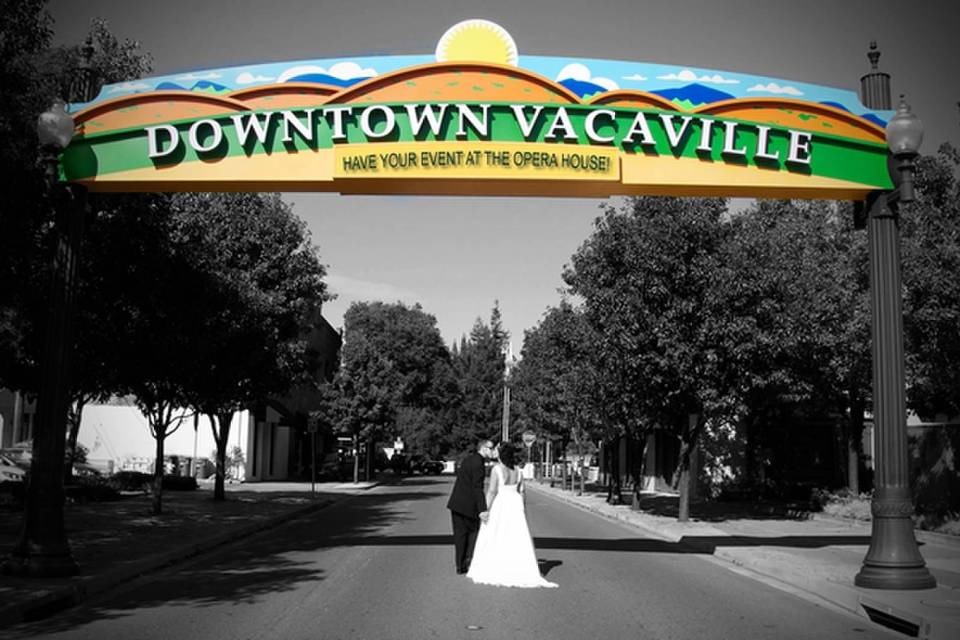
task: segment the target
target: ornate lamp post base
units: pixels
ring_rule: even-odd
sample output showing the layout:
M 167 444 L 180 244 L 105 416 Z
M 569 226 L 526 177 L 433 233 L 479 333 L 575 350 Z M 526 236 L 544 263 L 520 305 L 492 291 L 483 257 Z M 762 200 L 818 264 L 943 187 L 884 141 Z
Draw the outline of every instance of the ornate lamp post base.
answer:
M 937 584 L 935 579 L 924 566 L 908 568 L 903 566 L 891 567 L 871 567 L 865 562 L 861 570 L 855 577 L 856 586 L 873 589 L 900 590 L 914 590 L 935 588 Z
M 936 580 L 926 567 L 915 540 L 912 520 L 913 504 L 908 498 L 899 500 L 876 498 L 872 505 L 873 520 L 871 544 L 860 571 L 855 577 L 855 584 L 863 588 L 906 590 L 936 588 Z

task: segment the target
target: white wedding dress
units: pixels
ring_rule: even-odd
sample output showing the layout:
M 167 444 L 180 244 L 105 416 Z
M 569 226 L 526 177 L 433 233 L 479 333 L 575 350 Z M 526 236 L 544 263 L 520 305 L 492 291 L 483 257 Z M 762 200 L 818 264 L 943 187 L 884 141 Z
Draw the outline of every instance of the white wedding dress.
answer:
M 487 523 L 481 523 L 472 559 L 467 576 L 476 583 L 503 586 L 533 588 L 540 587 L 555 588 L 557 584 L 548 581 L 541 576 L 533 543 L 526 519 L 523 495 L 521 491 L 522 478 L 512 484 L 505 484 L 504 470 L 498 463 L 492 471 L 490 481 L 498 483 L 496 494 L 489 508 L 489 517 Z

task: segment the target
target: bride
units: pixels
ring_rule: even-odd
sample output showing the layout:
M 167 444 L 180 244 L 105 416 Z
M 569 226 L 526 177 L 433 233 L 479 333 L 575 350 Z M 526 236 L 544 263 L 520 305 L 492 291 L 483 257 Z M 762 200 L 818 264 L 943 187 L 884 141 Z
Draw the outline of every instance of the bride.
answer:
M 481 516 L 482 521 L 473 556 L 467 576 L 476 583 L 518 587 L 557 587 L 557 584 L 547 581 L 541 576 L 526 518 L 525 511 L 523 479 L 516 464 L 517 449 L 508 443 L 502 443 L 498 449 L 499 461 L 492 469 L 486 499 L 489 511 Z

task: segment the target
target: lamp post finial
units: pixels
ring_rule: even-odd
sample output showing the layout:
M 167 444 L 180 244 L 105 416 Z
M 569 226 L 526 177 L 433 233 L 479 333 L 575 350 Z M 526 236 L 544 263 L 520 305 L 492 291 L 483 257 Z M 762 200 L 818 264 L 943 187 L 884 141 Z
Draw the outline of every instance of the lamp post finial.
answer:
M 878 49 L 876 40 L 872 40 L 870 43 L 870 49 L 867 55 L 870 61 L 871 65 L 871 70 L 875 72 L 878 70 L 878 63 L 881 53 Z

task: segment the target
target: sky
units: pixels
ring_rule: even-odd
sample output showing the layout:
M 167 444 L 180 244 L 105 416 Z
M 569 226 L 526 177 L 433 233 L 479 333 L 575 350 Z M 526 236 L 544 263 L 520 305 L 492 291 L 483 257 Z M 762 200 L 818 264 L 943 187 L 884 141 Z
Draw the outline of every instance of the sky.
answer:
M 861 76 L 870 70 L 866 55 L 871 39 L 879 42 L 881 70 L 890 74 L 894 97 L 903 92 L 926 127 L 923 152 L 932 153 L 945 140 L 960 147 L 960 60 L 954 43 L 960 34 L 960 4 L 953 0 L 918 0 L 908 3 L 885 0 L 728 1 L 612 1 L 520 0 L 496 1 L 433 0 L 396 2 L 299 0 L 164 0 L 55 0 L 51 2 L 56 44 L 82 43 L 92 17 L 106 18 L 117 38 L 137 40 L 153 59 L 153 75 L 252 63 L 368 55 L 430 54 L 447 28 L 464 19 L 484 18 L 502 25 L 514 38 L 520 55 L 554 55 L 661 63 L 747 73 L 856 90 Z M 561 301 L 563 267 L 590 234 L 602 203 L 621 205 L 621 200 L 558 198 L 348 196 L 319 194 L 284 194 L 307 225 L 328 269 L 327 283 L 338 298 L 324 305 L 324 315 L 334 327 L 342 327 L 343 314 L 353 301 L 378 300 L 418 303 L 434 317 L 448 345 L 469 332 L 477 318 L 487 321 L 496 300 L 515 352 L 520 353 L 524 332 L 537 324 L 545 310 Z

